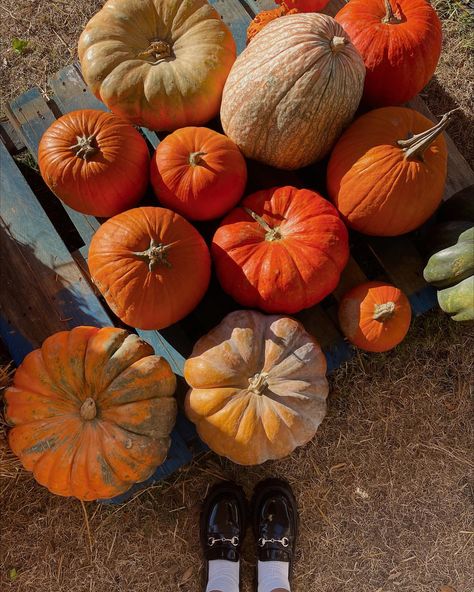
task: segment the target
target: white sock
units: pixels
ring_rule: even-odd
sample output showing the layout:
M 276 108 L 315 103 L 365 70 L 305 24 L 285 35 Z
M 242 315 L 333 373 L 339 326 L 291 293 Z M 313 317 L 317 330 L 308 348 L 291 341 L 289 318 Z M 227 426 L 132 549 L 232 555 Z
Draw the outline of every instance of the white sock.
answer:
M 210 560 L 208 563 L 208 583 L 206 588 L 206 592 L 216 591 L 223 592 L 239 592 L 239 573 L 240 561 L 235 562 L 226 560 Z
M 258 561 L 258 592 L 272 592 L 273 590 L 280 589 L 286 590 L 290 592 L 289 577 L 289 563 L 281 561 Z

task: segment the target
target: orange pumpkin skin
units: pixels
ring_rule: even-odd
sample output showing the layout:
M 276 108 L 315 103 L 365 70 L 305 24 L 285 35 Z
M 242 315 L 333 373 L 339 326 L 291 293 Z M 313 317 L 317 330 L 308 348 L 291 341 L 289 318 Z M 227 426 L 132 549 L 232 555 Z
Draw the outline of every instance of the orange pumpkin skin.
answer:
M 282 16 L 289 14 L 295 14 L 299 11 L 296 9 L 288 9 L 284 1 L 279 7 L 258 13 L 251 22 L 247 30 L 247 43 L 248 45 L 258 32 L 262 29 L 271 21 Z
M 163 205 L 190 219 L 197 220 L 207 220 L 220 217 L 235 205 L 241 199 L 247 180 L 247 169 L 245 161 L 237 146 L 226 136 L 204 127 L 187 127 L 176 131 L 165 138 L 158 146 L 151 163 L 151 180 L 156 196 Z
M 204 240 L 191 224 L 178 214 L 164 208 L 145 207 L 129 210 L 108 220 L 98 229 L 91 241 L 88 262 L 92 278 L 112 310 L 124 323 L 142 329 L 161 329 L 178 321 L 192 311 L 204 295 L 210 279 L 210 254 Z
M 326 378 L 326 360 L 317 342 L 295 319 L 266 315 L 253 311 L 245 310 L 232 312 L 215 328 L 196 343 L 191 356 L 185 363 L 184 376 L 190 386 L 185 403 L 186 414 L 195 424 L 200 437 L 217 453 L 243 465 L 253 465 L 284 457 L 313 438 L 319 425 L 325 416 L 328 385 Z
M 362 349 L 372 352 L 382 352 L 390 350 L 399 344 L 407 334 L 411 319 L 411 309 L 409 301 L 403 292 L 394 286 L 385 283 L 373 281 L 362 284 L 354 288 L 344 295 L 340 303 L 338 313 L 340 326 L 347 339 L 353 344 Z
M 27 355 L 15 374 L 13 384 L 5 393 L 7 421 L 13 426 L 9 434 L 10 446 L 27 471 L 32 471 L 36 480 L 55 494 L 89 500 L 112 497 L 125 491 L 134 483 L 146 480 L 165 459 L 170 443 L 169 434 L 175 423 L 177 407 L 173 394 L 176 387 L 176 379 L 165 359 L 154 355 L 150 345 L 124 330 L 111 327 L 101 328 L 83 326 L 54 334 L 46 339 L 41 348 Z
M 441 52 L 442 35 L 441 24 L 436 12 L 426 0 L 351 0 L 338 13 L 335 18 L 343 27 L 362 56 L 367 69 L 364 90 L 363 101 L 373 106 L 397 105 L 410 100 L 424 88 L 434 74 Z M 390 6 L 391 14 L 386 7 Z
M 397 236 L 416 229 L 433 214 L 441 202 L 447 174 L 447 149 L 445 140 L 440 134 L 449 121 L 448 113 L 434 128 L 432 122 L 419 113 L 411 109 L 398 107 L 386 107 L 369 112 L 355 121 L 340 138 L 331 155 L 327 171 L 327 186 L 329 194 L 345 222 L 352 228 L 362 233 L 377 236 Z M 412 146 L 400 146 L 399 141 Z
M 280 5 L 284 5 L 290 10 L 295 9 L 299 12 L 317 12 L 321 10 L 328 4 L 329 0 L 275 0 L 276 3 Z
M 239 303 L 245 306 L 259 308 L 267 312 L 294 313 L 317 303 L 335 289 L 349 256 L 348 233 L 337 212 L 329 202 L 313 191 L 288 186 L 260 191 L 245 198 L 240 206 L 231 212 L 222 222 L 214 236 L 211 249 L 216 268 L 217 275 L 223 289 Z
M 149 154 L 146 142 L 136 129 L 123 119 L 113 114 L 95 110 L 79 110 L 63 115 L 48 128 L 41 139 L 38 152 L 38 161 L 41 175 L 48 186 L 66 205 L 82 213 L 100 217 L 112 216 L 137 204 L 143 196 L 148 184 Z

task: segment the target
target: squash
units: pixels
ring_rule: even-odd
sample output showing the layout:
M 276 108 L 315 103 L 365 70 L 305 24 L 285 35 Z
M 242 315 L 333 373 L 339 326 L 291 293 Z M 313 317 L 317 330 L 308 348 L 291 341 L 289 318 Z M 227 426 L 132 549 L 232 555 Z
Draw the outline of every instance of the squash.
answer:
M 427 282 L 438 287 L 445 287 L 450 286 L 474 274 L 474 226 L 471 225 L 471 228 L 461 233 L 455 244 L 437 252 L 431 256 L 423 272 L 423 276 Z
M 225 84 L 221 108 L 221 120 L 224 131 L 239 147 L 246 156 L 275 167 L 289 170 L 300 168 L 324 157 L 329 151 L 345 126 L 351 121 L 360 102 L 365 74 L 363 61 L 344 31 L 331 17 L 322 14 L 306 13 L 289 15 L 274 20 L 267 24 L 238 57 Z
M 10 446 L 27 471 L 32 471 L 36 480 L 55 494 L 89 500 L 112 497 L 129 489 L 133 483 L 146 480 L 165 459 L 170 445 L 170 433 L 176 420 L 177 404 L 173 396 L 176 386 L 176 378 L 166 360 L 153 354 L 153 348 L 136 335 L 113 327 L 100 328 L 81 326 L 68 331 L 62 331 L 47 338 L 40 348 L 28 354 L 15 373 L 13 383 L 5 392 L 6 419 L 13 427 L 9 433 Z
M 201 125 L 218 114 L 224 83 L 236 56 L 236 47 L 231 33 L 218 14 L 205 0 L 108 0 L 99 12 L 89 21 L 79 39 L 78 52 L 83 76 L 91 91 L 112 111 L 134 123 L 156 130 L 172 130 L 191 125 Z
M 437 296 L 439 305 L 442 310 L 451 316 L 452 320 L 457 321 L 474 321 L 474 275 L 471 275 L 458 283 L 438 291 Z
M 254 465 L 262 463 L 269 459 L 280 459 L 290 454 L 296 447 L 304 445 L 313 438 L 319 425 L 325 416 L 328 385 L 326 378 L 326 360 L 316 340 L 295 319 L 266 315 L 250 310 L 232 312 L 215 328 L 197 342 L 190 357 L 185 363 L 184 376 L 190 387 L 185 400 L 185 410 L 189 419 L 195 423 L 199 436 L 215 452 L 239 464 Z
M 356 286 L 344 295 L 340 303 L 338 313 L 340 326 L 344 334 L 351 343 L 362 349 L 372 352 L 384 352 L 394 348 L 403 340 L 407 333 L 411 322 L 411 309 L 409 301 L 403 292 L 394 286 L 381 282 L 373 281 Z
M 40 172 L 46 184 L 66 205 L 82 213 L 102 217 L 112 216 L 133 206 L 144 196 L 148 183 L 148 171 L 150 158 L 146 142 L 139 132 L 123 119 L 115 115 L 97 110 L 78 110 L 66 114 L 52 123 L 41 138 L 38 151 L 38 161 Z
M 190 219 L 197 220 L 207 220 L 220 217 L 237 204 L 243 194 L 247 179 L 247 169 L 245 161 L 237 146 L 227 137 L 207 128 L 187 127 L 176 131 L 166 137 L 157 147 L 151 166 L 151 182 L 156 195 L 163 205 Z
M 364 89 L 363 101 L 373 107 L 395 105 L 409 101 L 423 89 L 434 74 L 441 52 L 442 35 L 441 24 L 436 12 L 427 0 L 350 0 L 338 13 L 335 18 L 340 23 L 363 58 L 367 71 Z
M 248 45 L 258 32 L 270 22 L 275 19 L 290 14 L 295 14 L 300 11 L 296 9 L 288 9 L 286 3 L 282 1 L 281 5 L 273 9 L 259 12 L 250 23 L 247 29 L 247 43 Z
M 411 109 L 399 107 L 386 107 L 369 112 L 357 119 L 340 138 L 331 155 L 327 171 L 327 186 L 330 197 L 335 204 L 345 222 L 352 228 L 362 233 L 377 236 L 397 236 L 416 229 L 433 214 L 441 202 L 447 174 L 447 145 L 441 134 L 451 119 L 452 112 L 446 113 L 436 125 L 419 113 Z
M 438 219 L 446 221 L 453 220 L 465 220 L 474 223 L 474 184 L 459 191 L 442 204 L 438 211 Z
M 320 301 L 335 289 L 349 257 L 348 234 L 334 207 L 317 193 L 306 189 L 297 189 L 289 186 L 260 191 L 250 195 L 222 221 L 214 236 L 211 249 L 217 275 L 223 289 L 239 303 L 245 306 L 259 308 L 267 312 L 295 313 Z
M 474 230 L 473 223 L 465 220 L 455 220 L 448 222 L 444 222 L 434 225 L 429 231 L 427 236 L 423 241 L 421 246 L 424 253 L 429 256 L 446 248 L 454 246 L 459 239 L 464 240 L 474 240 Z
M 143 207 L 133 209 L 109 219 L 95 232 L 90 245 L 88 263 L 91 277 L 113 312 L 126 324 L 142 329 L 161 329 L 175 323 L 191 312 L 200 301 L 208 287 L 210 276 L 210 254 L 204 240 L 194 227 L 181 216 L 167 209 L 155 207 Z

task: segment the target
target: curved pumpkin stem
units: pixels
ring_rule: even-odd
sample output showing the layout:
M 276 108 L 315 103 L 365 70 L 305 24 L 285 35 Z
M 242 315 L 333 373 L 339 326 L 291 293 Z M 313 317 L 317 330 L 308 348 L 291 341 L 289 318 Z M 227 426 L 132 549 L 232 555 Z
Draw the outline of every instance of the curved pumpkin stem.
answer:
M 336 36 L 334 36 L 330 43 L 331 49 L 333 53 L 337 53 L 343 49 L 349 41 L 344 37 Z
M 83 420 L 91 420 L 95 418 L 97 414 L 97 410 L 95 402 L 92 397 L 88 397 L 82 404 L 80 410 L 80 414 Z
M 268 223 L 260 216 L 248 208 L 243 207 L 244 211 L 248 214 L 266 230 L 265 240 L 270 241 L 281 240 L 282 236 L 279 230 L 279 227 L 274 228 L 270 227 Z
M 267 389 L 268 385 L 267 379 L 268 377 L 268 373 L 263 372 L 255 374 L 252 378 L 249 379 L 249 383 L 248 390 L 258 395 L 260 395 Z
M 395 311 L 396 306 L 393 301 L 389 301 L 389 302 L 381 304 L 375 304 L 374 308 L 373 319 L 379 321 L 383 322 L 391 318 Z
M 385 3 L 386 13 L 385 17 L 382 19 L 382 23 L 389 24 L 398 24 L 402 22 L 402 20 L 396 17 L 394 14 L 391 4 L 390 0 L 384 0 Z
M 190 153 L 189 158 L 189 164 L 194 167 L 202 163 L 203 162 L 203 158 L 201 158 L 207 154 L 208 153 L 201 151 L 196 151 L 198 152 L 194 152 Z
M 74 152 L 77 157 L 82 158 L 87 161 L 89 157 L 93 155 L 99 151 L 96 141 L 95 135 L 85 136 L 76 136 L 77 143 L 69 148 Z
M 413 136 L 409 139 L 397 141 L 398 146 L 402 147 L 405 153 L 405 160 L 423 160 L 423 154 L 426 150 L 450 123 L 453 113 L 459 110 L 459 107 L 446 113 L 436 125 L 431 128 Z
M 162 265 L 171 269 L 172 266 L 168 259 L 168 250 L 177 243 L 171 243 L 166 245 L 162 243 L 158 243 L 153 239 L 151 239 L 149 248 L 140 252 L 132 252 L 132 254 L 148 263 L 149 271 L 153 271 L 157 265 Z
M 170 44 L 162 40 L 157 39 L 152 41 L 147 49 L 139 53 L 137 56 L 138 59 L 143 59 L 149 61 L 150 59 L 153 60 L 152 64 L 154 65 L 167 58 L 172 57 L 173 53 L 172 49 Z

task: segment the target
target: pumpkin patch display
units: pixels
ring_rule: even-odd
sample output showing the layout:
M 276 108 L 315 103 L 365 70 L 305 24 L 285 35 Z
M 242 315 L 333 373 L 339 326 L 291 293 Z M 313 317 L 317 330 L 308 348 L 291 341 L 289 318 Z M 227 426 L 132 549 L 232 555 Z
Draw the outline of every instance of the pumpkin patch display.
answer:
M 322 158 L 327 154 L 342 131 L 352 119 L 361 99 L 365 74 L 363 61 L 343 28 L 330 17 L 322 14 L 306 13 L 289 15 L 273 20 L 264 27 L 240 55 L 233 66 L 225 84 L 221 108 L 221 120 L 224 131 L 239 147 L 245 156 L 278 168 L 289 170 L 300 168 Z
M 236 47 L 231 33 L 218 14 L 206 0 L 108 0 L 102 8 L 87 24 L 79 39 L 78 52 L 83 76 L 90 89 L 112 111 L 136 124 L 155 130 L 172 130 L 191 125 L 201 125 L 218 114 L 224 83 L 236 56 Z
M 264 315 L 254 311 L 235 311 L 226 316 L 220 324 L 197 342 L 190 357 L 185 363 L 184 376 L 190 387 L 185 402 L 186 415 L 195 423 L 199 435 L 215 452 L 243 465 L 256 465 L 271 459 L 280 459 L 290 454 L 296 447 L 304 445 L 313 438 L 319 425 L 325 416 L 328 385 L 326 378 L 326 360 L 316 340 L 295 319 Z
M 441 24 L 436 12 L 427 0 L 351 0 L 338 13 L 334 19 L 340 23 L 363 58 L 367 71 L 365 81 L 363 101 L 375 107 L 401 104 L 410 100 L 422 90 L 433 76 L 440 57 L 442 38 Z
M 67 114 L 54 121 L 42 136 L 38 151 L 38 162 L 41 175 L 48 186 L 66 205 L 82 213 L 102 217 L 112 216 L 137 204 L 145 193 L 148 183 L 148 172 L 150 158 L 146 142 L 139 132 L 125 120 L 113 114 L 95 110 L 78 110 Z
M 151 183 L 161 204 L 190 219 L 197 220 L 207 220 L 220 217 L 237 204 L 243 194 L 247 179 L 247 167 L 244 159 L 237 146 L 227 137 L 210 129 L 199 127 L 189 127 L 180 129 L 169 135 L 158 145 L 151 164 Z
M 355 287 L 345 294 L 340 303 L 338 313 L 340 326 L 344 334 L 351 343 L 362 349 L 372 352 L 384 352 L 394 348 L 403 340 L 409 329 L 411 318 L 411 309 L 408 299 L 401 290 L 389 284 L 374 281 L 365 283 Z
M 287 186 L 260 191 L 246 197 L 240 205 L 226 216 L 214 235 L 211 250 L 218 278 L 223 289 L 242 305 L 257 308 L 267 312 L 294 313 L 318 303 L 336 288 L 341 273 L 349 259 L 348 234 L 334 207 L 316 192 Z
M 176 386 L 176 378 L 166 360 L 153 354 L 153 348 L 135 335 L 113 327 L 100 328 L 83 326 L 54 334 L 46 339 L 41 347 L 28 354 L 15 373 L 13 383 L 5 392 L 7 421 L 13 426 L 9 433 L 10 446 L 27 471 L 32 471 L 36 480 L 55 494 L 89 500 L 112 497 L 129 489 L 133 483 L 146 480 L 165 459 L 170 445 L 170 433 L 176 420 L 177 404 L 173 396 Z
M 330 157 L 327 172 L 327 186 L 329 194 L 345 222 L 352 228 L 364 234 L 379 236 L 397 236 L 416 229 L 433 214 L 441 202 L 447 176 L 447 153 L 446 142 L 441 134 L 451 119 L 452 112 L 446 113 L 436 125 L 419 113 L 411 109 L 399 107 L 387 107 L 374 110 L 360 117 L 346 130 L 337 143 Z
M 109 219 L 97 230 L 90 244 L 88 263 L 92 279 L 112 310 L 125 324 L 142 329 L 160 329 L 175 323 L 191 312 L 199 302 L 207 289 L 210 277 L 210 254 L 204 240 L 194 227 L 181 216 L 165 208 L 153 207 L 144 207 L 130 210 Z

